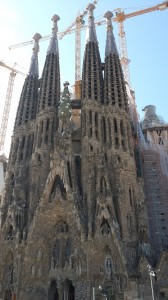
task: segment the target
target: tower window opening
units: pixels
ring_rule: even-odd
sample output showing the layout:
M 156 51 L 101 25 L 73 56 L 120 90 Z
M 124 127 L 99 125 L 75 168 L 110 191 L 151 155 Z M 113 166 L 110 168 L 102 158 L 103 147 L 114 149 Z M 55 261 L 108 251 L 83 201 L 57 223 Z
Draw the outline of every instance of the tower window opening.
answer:
M 49 143 L 48 142 L 48 135 L 46 133 L 45 140 L 45 144 Z
M 115 147 L 118 148 L 119 146 L 119 142 L 118 137 L 115 137 Z
M 112 143 L 111 130 L 111 124 L 109 118 L 108 120 L 108 125 L 109 137 L 109 141 L 110 147 Z
M 70 163 L 68 160 L 67 165 L 67 166 L 69 181 L 70 186 L 72 189 L 72 179 L 71 174 Z
M 106 141 L 106 124 L 105 119 L 103 116 L 101 124 L 102 138 L 102 143 L 104 143 L 105 145 Z
M 75 159 L 76 175 L 77 187 L 78 185 L 79 192 L 81 196 L 82 194 L 82 189 L 81 174 L 81 158 L 78 154 L 77 156 L 76 154 Z
M 86 114 L 84 111 L 82 115 L 83 119 L 82 117 L 83 121 L 82 119 L 83 123 L 82 121 L 83 127 L 83 134 L 85 137 L 86 133 Z
M 132 208 L 133 204 L 133 197 L 132 188 L 130 186 L 129 191 L 129 195 L 130 205 Z
M 89 137 L 92 137 L 92 127 L 90 127 L 89 130 Z
M 114 119 L 114 129 L 115 133 L 118 133 L 117 122 L 115 117 Z
M 96 111 L 95 116 L 95 134 L 97 140 L 98 138 L 98 114 Z
M 121 120 L 120 123 L 120 131 L 122 136 L 124 136 L 124 131 L 123 120 Z
M 23 137 L 22 142 L 22 151 L 24 149 L 25 141 L 25 137 Z

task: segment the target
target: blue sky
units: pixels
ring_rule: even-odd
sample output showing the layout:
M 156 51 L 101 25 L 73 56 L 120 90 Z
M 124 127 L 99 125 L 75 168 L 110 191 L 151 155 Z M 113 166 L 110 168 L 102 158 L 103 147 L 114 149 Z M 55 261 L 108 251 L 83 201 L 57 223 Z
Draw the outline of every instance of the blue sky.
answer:
M 129 19 L 124 22 L 127 42 L 128 57 L 131 61 L 130 66 L 131 87 L 135 90 L 137 106 L 141 119 L 143 115 L 141 109 L 148 104 L 154 104 L 157 108 L 157 113 L 163 117 L 166 122 L 168 121 L 168 61 L 167 57 L 168 49 L 168 38 L 167 34 L 168 22 L 168 10 L 153 12 Z M 0 0 L 0 34 L 1 38 L 0 55 L 0 60 L 3 60 L 11 66 L 16 62 L 18 63 L 17 68 L 26 73 L 29 67 L 32 50 L 32 45 L 19 48 L 13 51 L 8 50 L 8 46 L 14 44 L 30 40 L 37 31 L 43 36 L 51 33 L 52 27 L 51 17 L 55 14 L 59 15 L 61 19 L 58 24 L 59 31 L 61 31 L 70 25 L 77 15 L 79 11 L 81 12 L 89 2 L 84 0 L 74 0 L 70 1 L 64 0 L 53 0 L 49 1 L 45 0 L 5 0 L 7 1 Z M 59 41 L 60 58 L 61 78 L 61 86 L 67 79 L 72 87 L 74 83 L 75 73 L 75 34 L 69 34 Z M 103 20 L 103 16 L 106 11 L 121 8 L 127 13 L 153 6 L 163 1 L 141 0 L 132 0 L 128 1 L 124 0 L 113 1 L 109 0 L 99 0 L 94 13 L 96 19 Z M 17 74 L 15 81 L 14 89 L 6 140 L 4 152 L 8 155 L 11 135 L 17 107 L 24 78 Z M 0 66 L 0 93 L 1 103 L 0 118 L 1 120 L 8 79 L 9 71 Z M 104 60 L 106 30 L 104 25 L 96 28 L 102 61 Z M 40 75 L 43 67 L 49 41 L 45 41 L 40 44 L 39 62 Z M 82 33 L 82 45 L 81 50 L 83 55 L 85 40 L 85 30 Z M 116 23 L 114 23 L 114 33 L 118 44 L 118 28 Z M 87 22 L 87 15 L 84 20 Z

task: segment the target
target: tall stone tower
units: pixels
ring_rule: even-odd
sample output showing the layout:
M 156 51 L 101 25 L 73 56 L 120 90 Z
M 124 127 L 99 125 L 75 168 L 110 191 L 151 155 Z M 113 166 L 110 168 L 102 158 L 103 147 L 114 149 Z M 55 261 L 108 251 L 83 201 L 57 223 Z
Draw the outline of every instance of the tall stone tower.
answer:
M 109 11 L 105 15 L 107 26 L 107 35 L 105 51 L 105 63 L 101 61 L 93 17 L 94 6 L 90 4 L 88 8 L 88 24 L 86 44 L 83 65 L 81 100 L 70 101 L 70 93 L 68 87 L 68 82 L 64 82 L 64 88 L 60 102 L 60 83 L 59 56 L 57 36 L 57 22 L 59 18 L 56 14 L 52 19 L 54 23 L 52 35 L 41 79 L 38 80 L 37 56 L 39 35 L 36 35 L 29 75 L 26 79 L 21 96 L 16 119 L 8 167 L 5 190 L 1 203 L 0 260 L 0 298 L 8 300 L 51 300 L 100 299 L 104 296 L 109 299 L 139 299 L 145 283 L 146 299 L 151 299 L 150 286 L 150 276 L 144 277 L 147 263 L 152 262 L 151 250 L 148 237 L 142 180 L 137 178 L 127 97 L 122 70 L 116 45 L 111 21 L 112 15 Z M 79 109 L 81 105 L 81 123 L 79 117 Z
M 141 125 L 144 136 L 144 142 L 142 145 L 141 150 L 142 168 L 144 179 L 144 183 L 145 190 L 150 232 L 151 239 L 151 243 L 156 252 L 158 258 L 162 252 L 168 250 L 168 205 L 167 201 L 168 189 L 168 124 L 164 123 L 156 114 L 156 107 L 152 105 L 149 105 L 144 108 L 145 114 L 144 120 L 143 120 Z

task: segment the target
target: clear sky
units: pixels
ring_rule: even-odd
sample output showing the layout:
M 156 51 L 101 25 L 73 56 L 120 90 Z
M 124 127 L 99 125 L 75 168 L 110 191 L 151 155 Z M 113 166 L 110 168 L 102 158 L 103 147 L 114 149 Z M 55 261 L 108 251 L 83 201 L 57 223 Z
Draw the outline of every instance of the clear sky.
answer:
M 130 67 L 131 87 L 135 90 L 137 107 L 141 118 L 143 117 L 142 108 L 150 103 L 157 107 L 157 113 L 162 116 L 165 121 L 168 122 L 168 60 L 167 56 L 168 50 L 168 8 L 167 10 L 153 12 L 128 19 L 124 23 L 127 41 L 128 56 L 130 60 Z M 36 31 L 43 36 L 51 33 L 52 29 L 52 23 L 51 18 L 54 14 L 58 14 L 61 19 L 58 24 L 59 32 L 66 28 L 70 25 L 77 15 L 79 11 L 82 12 L 89 2 L 86 0 L 74 0 L 70 1 L 64 0 L 23 0 L 0 0 L 0 60 L 4 60 L 8 65 L 12 66 L 16 61 L 16 68 L 26 73 L 29 68 L 32 51 L 32 45 L 19 48 L 12 50 L 8 50 L 9 45 L 11 45 L 31 40 Z M 73 86 L 75 75 L 75 34 L 66 35 L 59 43 L 61 76 L 61 87 L 67 79 Z M 99 0 L 94 13 L 95 19 L 104 20 L 103 16 L 106 11 L 111 11 L 117 8 L 122 8 L 127 13 L 153 6 L 163 1 L 143 0 L 120 0 L 116 1 L 108 0 Z M 7 156 L 9 152 L 10 143 L 16 111 L 24 79 L 22 75 L 17 75 L 15 81 L 13 96 L 11 106 L 9 122 L 4 151 Z M 1 121 L 9 74 L 9 71 L 0 66 L 0 101 L 1 105 L 0 114 Z M 105 25 L 96 28 L 102 61 L 104 60 L 105 44 L 106 32 Z M 49 41 L 40 42 L 39 64 L 40 74 L 41 74 Z M 82 33 L 82 58 L 85 44 L 85 30 Z M 114 33 L 118 44 L 118 28 L 116 23 L 114 23 Z M 87 22 L 87 15 L 84 20 Z

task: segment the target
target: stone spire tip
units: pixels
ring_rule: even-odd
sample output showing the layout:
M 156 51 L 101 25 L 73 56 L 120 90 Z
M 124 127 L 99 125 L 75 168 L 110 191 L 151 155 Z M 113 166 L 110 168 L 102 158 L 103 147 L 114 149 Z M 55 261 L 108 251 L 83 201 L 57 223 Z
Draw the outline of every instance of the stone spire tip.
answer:
M 47 53 L 47 55 L 50 53 L 58 54 L 58 43 L 57 36 L 58 28 L 57 23 L 60 19 L 61 18 L 57 15 L 54 15 L 51 19 L 53 22 L 52 35 L 49 46 Z
M 33 38 L 35 41 L 39 41 L 42 37 L 39 33 L 36 33 L 33 37 Z
M 88 13 L 88 25 L 86 39 L 86 43 L 89 42 L 97 42 L 97 38 L 96 33 L 94 21 L 93 11 L 95 8 L 96 7 L 92 4 L 89 4 L 86 9 L 87 9 Z
M 57 22 L 61 19 L 60 18 L 59 16 L 55 14 L 51 19 L 52 21 Z
M 106 57 L 111 53 L 118 55 L 118 52 L 116 44 L 115 39 L 113 32 L 113 28 L 111 18 L 112 20 L 113 14 L 111 11 L 107 11 L 104 16 L 106 18 L 106 22 L 107 34 L 106 42 L 105 57 Z
M 113 13 L 111 11 L 107 11 L 104 16 L 106 19 L 111 20 L 113 16 Z
M 63 85 L 66 87 L 67 86 L 71 84 L 67 81 L 65 81 Z
M 32 51 L 33 49 L 33 54 L 31 60 L 29 72 L 29 75 L 33 76 L 38 78 L 39 74 L 38 65 L 38 60 L 39 44 L 39 40 L 43 37 L 38 33 L 36 33 L 33 37 L 34 41 L 34 45 Z
M 88 12 L 93 12 L 93 11 L 95 8 L 95 6 L 91 3 L 87 6 L 86 10 L 87 8 Z

